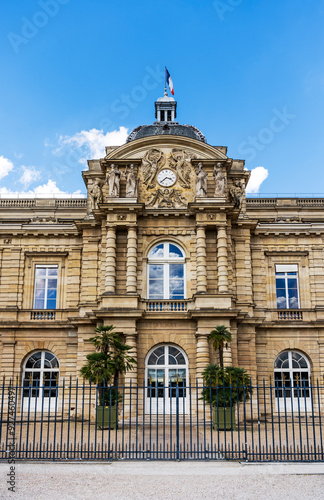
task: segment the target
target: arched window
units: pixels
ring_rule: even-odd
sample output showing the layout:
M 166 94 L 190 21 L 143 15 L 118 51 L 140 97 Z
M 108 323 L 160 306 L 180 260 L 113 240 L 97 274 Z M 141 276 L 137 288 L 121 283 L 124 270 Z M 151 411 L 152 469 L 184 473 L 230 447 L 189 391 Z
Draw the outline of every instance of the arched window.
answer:
M 184 251 L 176 244 L 169 242 L 162 242 L 153 247 L 150 251 L 148 257 L 148 298 L 159 300 L 167 299 L 180 300 L 185 298 L 185 258 Z
M 179 404 L 179 410 L 182 414 L 186 412 L 186 387 L 188 384 L 188 362 L 185 353 L 178 347 L 171 345 L 159 345 L 149 352 L 146 361 L 146 407 L 148 412 L 155 413 L 175 413 L 176 409 L 176 398 L 177 394 L 180 399 Z
M 24 409 L 28 407 L 31 409 L 41 411 L 41 410 L 55 407 L 57 395 L 59 375 L 59 362 L 55 355 L 47 351 L 37 351 L 28 357 L 24 365 L 23 374 L 23 387 Z
M 287 350 L 280 353 L 277 357 L 274 363 L 274 369 L 275 391 L 276 397 L 279 401 L 281 409 L 285 406 L 289 409 L 292 405 L 294 409 L 309 407 L 310 399 L 310 366 L 308 360 L 301 352 Z

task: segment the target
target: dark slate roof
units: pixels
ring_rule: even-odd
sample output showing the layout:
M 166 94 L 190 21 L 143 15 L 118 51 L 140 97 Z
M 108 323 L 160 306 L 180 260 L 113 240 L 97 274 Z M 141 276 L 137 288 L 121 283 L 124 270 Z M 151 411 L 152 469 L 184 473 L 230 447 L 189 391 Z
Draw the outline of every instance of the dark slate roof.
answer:
M 207 142 L 205 137 L 201 131 L 197 128 L 191 125 L 180 125 L 176 122 L 156 122 L 152 125 L 142 125 L 132 130 L 128 137 L 126 142 L 131 142 L 131 141 L 145 137 L 157 135 L 171 135 L 182 136 L 198 140 L 205 143 Z

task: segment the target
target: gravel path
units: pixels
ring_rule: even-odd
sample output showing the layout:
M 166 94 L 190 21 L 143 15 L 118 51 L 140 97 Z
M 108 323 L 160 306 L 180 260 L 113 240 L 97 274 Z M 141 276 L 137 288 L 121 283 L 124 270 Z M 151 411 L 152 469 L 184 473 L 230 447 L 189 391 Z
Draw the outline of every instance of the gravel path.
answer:
M 210 499 L 275 499 L 282 498 L 303 500 L 324 498 L 324 463 L 302 464 L 242 464 L 235 462 L 125 462 L 101 463 L 16 463 L 16 493 L 7 490 L 6 475 L 9 471 L 9 464 L 2 462 L 0 466 L 0 499 L 19 499 L 38 500 L 52 498 L 59 500 L 118 499 L 132 500 L 143 499 L 147 500 Z

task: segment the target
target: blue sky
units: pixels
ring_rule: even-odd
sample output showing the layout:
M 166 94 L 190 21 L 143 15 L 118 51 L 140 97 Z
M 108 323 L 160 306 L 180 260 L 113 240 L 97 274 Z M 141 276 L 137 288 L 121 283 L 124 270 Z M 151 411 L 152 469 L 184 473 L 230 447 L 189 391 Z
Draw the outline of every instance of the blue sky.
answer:
M 1 63 L 0 92 L 0 193 L 4 197 L 12 192 L 69 193 L 86 191 L 81 176 L 87 158 L 103 156 L 104 146 L 121 144 L 133 127 L 154 122 L 154 101 L 163 94 L 163 67 L 167 66 L 173 79 L 178 107 L 178 122 L 198 126 L 211 145 L 227 145 L 229 156 L 246 160 L 246 168 L 255 170 L 253 190 L 261 193 L 324 194 L 324 180 L 322 168 L 324 153 L 323 129 L 324 121 L 324 0 L 305 1 L 301 0 L 224 0 L 208 1 L 188 0 L 124 1 L 116 2 L 100 0 L 3 0 L 0 7 L 0 59 Z

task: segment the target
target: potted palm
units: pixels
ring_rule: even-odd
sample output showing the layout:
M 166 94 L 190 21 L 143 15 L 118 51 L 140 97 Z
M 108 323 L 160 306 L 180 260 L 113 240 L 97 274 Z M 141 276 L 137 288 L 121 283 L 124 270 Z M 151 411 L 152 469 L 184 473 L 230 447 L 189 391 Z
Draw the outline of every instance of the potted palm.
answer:
M 81 375 L 86 379 L 90 381 L 94 381 L 97 385 L 98 395 L 98 402 L 96 410 L 96 416 L 97 426 L 102 428 L 106 427 L 117 428 L 118 402 L 122 399 L 118 389 L 119 376 L 134 368 L 136 361 L 128 352 L 133 348 L 127 345 L 122 342 L 119 334 L 113 331 L 115 327 L 111 325 L 107 326 L 100 326 L 95 329 L 96 335 L 88 340 L 95 346 L 96 352 L 87 355 L 87 361 L 80 371 Z
M 231 366 L 223 368 L 214 363 L 207 366 L 202 375 L 204 380 L 203 398 L 207 403 L 211 405 L 213 413 L 213 423 L 214 429 L 235 429 L 236 422 L 235 419 L 235 411 L 236 405 L 244 400 L 248 400 L 251 392 L 251 381 L 250 377 L 244 368 Z
M 250 384 L 251 380 L 245 369 L 232 366 L 224 367 L 224 348 L 227 348 L 232 339 L 232 334 L 224 325 L 220 325 L 210 332 L 209 341 L 213 343 L 214 350 L 219 352 L 219 365 L 213 363 L 206 367 L 203 373 L 203 377 L 205 386 L 203 390 L 202 398 L 213 407 L 213 425 L 215 429 L 228 429 L 235 428 L 235 410 L 236 404 L 248 399 L 251 391 Z

